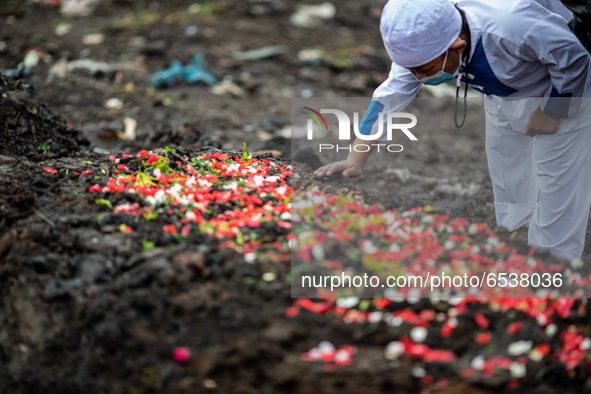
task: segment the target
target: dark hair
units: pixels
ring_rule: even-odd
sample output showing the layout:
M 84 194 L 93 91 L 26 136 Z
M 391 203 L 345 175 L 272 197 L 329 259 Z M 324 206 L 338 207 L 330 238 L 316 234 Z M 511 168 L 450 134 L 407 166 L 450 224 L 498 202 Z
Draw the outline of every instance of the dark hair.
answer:
M 469 33 L 469 29 L 466 16 L 464 11 L 455 4 L 454 5 L 459 12 L 460 12 L 462 19 L 462 26 L 460 34 Z

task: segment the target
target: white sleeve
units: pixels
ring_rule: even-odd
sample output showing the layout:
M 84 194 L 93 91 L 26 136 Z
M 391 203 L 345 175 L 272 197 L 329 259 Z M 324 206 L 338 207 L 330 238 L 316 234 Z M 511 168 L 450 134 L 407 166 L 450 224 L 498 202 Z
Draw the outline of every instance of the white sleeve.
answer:
M 589 69 L 590 55 L 569 28 L 564 19 L 557 15 L 551 15 L 534 24 L 524 38 L 520 47 L 523 58 L 532 61 L 538 61 L 547 66 L 552 84 L 552 88 L 548 95 L 542 109 L 544 113 L 555 118 L 564 118 L 569 117 L 570 97 L 583 97 L 589 94 L 586 90 L 587 81 Z
M 374 92 L 373 99 L 366 112 L 360 124 L 360 132 L 365 135 L 372 135 L 377 133 L 381 126 L 383 131 L 386 129 L 386 117 L 382 117 L 383 121 L 381 125 L 378 122 L 380 113 L 397 112 L 401 112 L 416 96 L 422 85 L 409 70 L 393 63 L 391 69 L 388 79 L 381 84 Z M 385 131 L 376 141 L 385 141 L 387 138 Z
M 560 1 L 552 0 L 534 0 L 545 8 L 563 17 L 566 21 L 568 23 L 574 18 L 574 14 Z

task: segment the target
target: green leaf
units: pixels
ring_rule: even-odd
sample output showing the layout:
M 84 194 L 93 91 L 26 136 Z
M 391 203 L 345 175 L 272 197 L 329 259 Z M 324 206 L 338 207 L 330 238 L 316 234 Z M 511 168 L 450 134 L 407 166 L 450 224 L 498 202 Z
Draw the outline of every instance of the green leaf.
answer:
M 95 202 L 96 204 L 106 206 L 108 209 L 113 210 L 113 208 L 112 204 L 109 200 L 103 199 L 97 199 Z
M 154 219 L 158 216 L 158 212 L 155 210 L 154 210 L 149 213 L 144 213 L 143 216 L 146 220 L 150 221 Z
M 359 307 L 360 310 L 364 311 L 368 310 L 369 307 L 371 303 L 370 300 L 366 299 L 365 299 L 360 302 Z
M 144 250 L 147 251 L 153 250 L 155 247 L 155 243 L 151 241 L 145 239 L 143 240 L 142 241 L 142 245 Z
M 156 183 L 154 182 L 155 178 L 152 177 L 146 173 L 142 172 L 141 172 L 137 174 L 136 179 L 135 185 L 156 186 Z
M 252 156 L 249 154 L 248 153 L 246 149 L 246 142 L 244 142 L 243 145 L 243 159 L 246 160 L 250 160 Z

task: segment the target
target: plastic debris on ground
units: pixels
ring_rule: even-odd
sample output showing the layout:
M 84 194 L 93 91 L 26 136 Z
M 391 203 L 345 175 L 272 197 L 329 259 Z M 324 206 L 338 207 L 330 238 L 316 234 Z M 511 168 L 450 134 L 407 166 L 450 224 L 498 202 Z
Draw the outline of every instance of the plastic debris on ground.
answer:
M 95 34 L 90 34 L 83 36 L 82 40 L 83 44 L 88 45 L 97 45 L 102 44 L 105 38 L 105 35 L 101 33 L 97 33 Z
M 71 31 L 72 27 L 72 25 L 68 23 L 62 22 L 61 22 L 56 26 L 54 31 L 56 35 L 61 37 L 66 35 Z
M 193 25 L 189 25 L 185 30 L 185 35 L 190 36 L 191 36 L 195 35 L 198 31 L 198 27 Z
M 63 16 L 67 18 L 74 17 L 79 17 L 90 16 L 93 12 L 98 3 L 98 0 L 61 0 L 61 6 L 60 11 Z
M 299 52 L 297 56 L 300 61 L 306 63 L 311 66 L 314 67 L 320 66 L 323 62 L 325 55 L 325 51 L 319 49 L 311 48 L 307 48 L 309 49 L 304 49 Z
M 218 3 L 214 2 L 206 2 L 202 3 L 195 3 L 187 8 L 187 13 L 190 15 L 198 15 L 205 16 L 218 17 L 222 15 L 227 11 L 229 7 L 229 3 L 225 3 L 221 2 Z
M 292 127 L 291 125 L 287 125 L 285 126 L 276 132 L 276 135 L 284 138 L 288 138 L 288 139 L 292 138 Z
M 118 138 L 125 140 L 134 140 L 136 137 L 136 132 L 137 122 L 134 118 L 125 117 L 123 121 L 124 122 L 125 130 L 123 133 L 117 133 Z
M 212 89 L 212 93 L 219 96 L 223 95 L 230 94 L 240 97 L 246 97 L 247 95 L 246 91 L 231 81 L 225 80 L 215 85 Z
M 136 73 L 145 69 L 144 64 L 130 62 L 112 63 L 112 64 L 100 61 L 89 59 L 79 59 L 69 62 L 63 58 L 54 63 L 49 72 L 49 78 L 64 78 L 70 73 L 76 73 L 97 76 L 103 74 L 108 75 L 115 74 L 122 70 Z
M 440 192 L 455 195 L 462 197 L 466 196 L 471 197 L 475 195 L 480 189 L 479 184 L 470 183 L 466 185 L 459 183 L 450 184 L 448 183 L 439 183 L 435 188 L 434 192 Z
M 25 73 L 25 69 L 23 68 L 19 68 L 15 69 L 0 69 L 0 73 L 7 77 L 12 78 L 18 79 L 23 77 Z
M 84 72 L 93 75 L 100 73 L 110 73 L 112 70 L 112 66 L 105 62 L 97 61 L 90 59 L 79 59 L 67 63 L 67 72 Z
M 33 49 L 26 54 L 21 64 L 25 69 L 31 69 L 38 65 L 41 57 L 43 54 L 38 51 Z
M 326 2 L 316 5 L 302 5 L 298 6 L 298 10 L 291 16 L 291 23 L 297 27 L 312 28 L 320 25 L 323 21 L 333 19 L 336 14 L 336 8 L 332 3 Z
M 333 51 L 327 51 L 317 48 L 305 48 L 300 51 L 297 56 L 300 61 L 307 64 L 312 67 L 317 67 L 324 64 L 340 69 L 351 67 L 357 63 L 360 57 L 364 55 L 372 54 L 376 51 L 370 46 L 362 45 L 354 48 L 344 48 Z
M 250 50 L 238 52 L 233 55 L 233 60 L 244 61 L 253 61 L 260 60 L 283 54 L 286 48 L 282 45 L 276 45 L 274 46 L 268 46 L 257 49 Z
M 41 57 L 47 55 L 46 53 L 41 53 L 34 49 L 29 51 L 28 51 L 23 60 L 15 69 L 0 69 L 0 72 L 4 75 L 11 78 L 21 78 L 31 69 L 38 65 Z
M 203 387 L 210 389 L 214 389 L 217 388 L 217 384 L 214 380 L 210 379 L 205 379 L 203 382 Z
M 122 109 L 124 106 L 124 104 L 122 100 L 118 98 L 109 98 L 104 104 L 105 108 L 108 109 Z
M 151 76 L 150 81 L 152 86 L 157 89 L 164 87 L 170 87 L 182 80 L 190 84 L 202 81 L 211 86 L 217 82 L 216 78 L 201 66 L 203 59 L 203 55 L 198 54 L 194 56 L 190 65 L 184 66 L 179 60 L 172 60 L 170 69 L 163 70 L 155 73 Z

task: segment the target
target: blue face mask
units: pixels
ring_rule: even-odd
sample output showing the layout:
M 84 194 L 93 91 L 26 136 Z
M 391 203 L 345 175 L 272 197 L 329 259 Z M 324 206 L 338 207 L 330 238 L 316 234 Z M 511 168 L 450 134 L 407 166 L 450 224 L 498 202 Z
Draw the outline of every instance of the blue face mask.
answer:
M 445 57 L 442 69 L 437 73 L 431 76 L 429 76 L 419 79 L 417 78 L 420 82 L 426 85 L 433 86 L 439 85 L 443 83 L 448 82 L 456 78 L 459 72 L 460 64 L 454 74 L 451 74 L 444 71 L 449 52 L 448 50 Z

